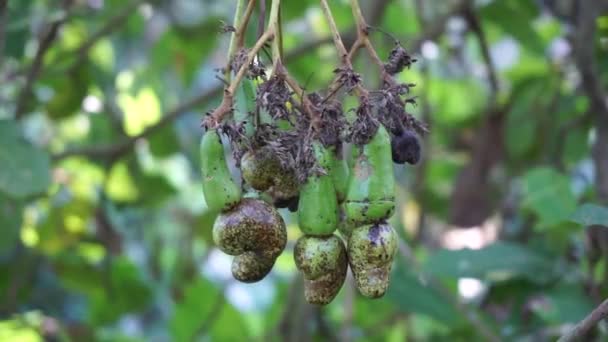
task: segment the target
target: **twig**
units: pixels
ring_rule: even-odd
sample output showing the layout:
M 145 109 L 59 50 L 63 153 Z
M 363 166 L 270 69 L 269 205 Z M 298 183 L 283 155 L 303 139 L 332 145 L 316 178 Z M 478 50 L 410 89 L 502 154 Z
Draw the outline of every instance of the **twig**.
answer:
M 224 68 L 224 77 L 223 82 L 227 83 L 228 87 L 231 79 L 231 64 L 238 47 L 239 47 L 239 36 L 243 34 L 244 30 L 242 25 L 240 23 L 243 10 L 244 2 L 246 0 L 238 0 L 235 11 L 233 22 L 234 31 L 231 36 L 227 57 L 226 65 Z M 251 0 L 250 2 L 250 3 L 254 0 Z
M 600 321 L 608 317 L 608 299 L 606 299 L 586 317 L 581 321 L 574 326 L 574 328 L 560 338 L 557 342 L 567 342 L 583 340 L 589 331 Z
M 244 46 L 245 32 L 254 9 L 256 4 L 256 0 L 249 0 L 249 2 L 242 19 L 240 25 L 236 26 L 237 30 L 235 34 L 237 48 L 241 48 Z
M 76 52 L 78 60 L 67 69 L 68 73 L 76 69 L 84 62 L 89 51 L 103 38 L 124 25 L 139 6 L 149 1 L 150 0 L 134 0 L 126 5 L 123 10 L 113 17 L 108 20 L 105 25 L 95 32 L 84 42 L 77 48 Z
M 20 119 L 25 113 L 27 103 L 30 102 L 30 98 L 34 84 L 41 72 L 43 65 L 44 57 L 47 51 L 55 40 L 60 27 L 68 18 L 67 12 L 75 0 L 64 0 L 62 7 L 66 12 L 61 18 L 51 23 L 39 42 L 38 48 L 32 64 L 27 73 L 25 84 L 16 102 L 15 117 L 16 119 Z
M 486 35 L 475 11 L 470 5 L 465 12 L 465 16 L 472 30 L 476 35 L 488 75 L 492 92 L 492 97 L 491 104 L 497 100 L 499 91 L 499 82 L 495 66 L 492 60 Z
M 203 103 L 207 102 L 221 93 L 221 87 L 215 87 L 180 105 L 167 113 L 160 121 L 146 129 L 141 133 L 115 144 L 103 145 L 99 145 L 68 150 L 58 154 L 53 157 L 54 160 L 59 160 L 73 156 L 84 156 L 92 158 L 104 158 L 111 159 L 118 158 L 128 153 L 136 141 L 150 136 L 157 132 L 165 126 L 174 121 L 180 115 Z
M 597 136 L 597 140 L 593 151 L 597 177 L 596 187 L 597 187 L 598 196 L 602 202 L 608 203 L 608 159 L 604 156 L 608 155 L 608 103 L 605 92 L 600 81 L 597 65 L 594 55 L 595 38 L 596 34 L 595 24 L 597 16 L 601 13 L 599 6 L 599 2 L 589 1 L 580 3 L 578 26 L 574 36 L 572 37 L 573 51 L 577 67 L 581 75 L 581 85 L 584 91 L 590 99 L 592 109 L 596 114 L 596 124 L 598 129 Z
M 270 13 L 269 25 L 265 32 L 259 38 L 253 47 L 248 53 L 247 58 L 228 86 L 224 88 L 224 95 L 221 103 L 211 114 L 206 120 L 207 125 L 211 127 L 217 126 L 222 120 L 225 115 L 232 112 L 233 100 L 234 93 L 247 72 L 251 63 L 252 63 L 258 53 L 268 41 L 274 39 L 277 31 L 279 9 L 281 0 L 273 0 Z

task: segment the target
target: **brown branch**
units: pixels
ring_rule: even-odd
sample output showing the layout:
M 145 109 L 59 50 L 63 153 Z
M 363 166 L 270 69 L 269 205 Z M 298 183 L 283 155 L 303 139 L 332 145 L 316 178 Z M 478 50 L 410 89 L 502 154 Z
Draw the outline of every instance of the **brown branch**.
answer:
M 60 27 L 64 24 L 68 17 L 68 12 L 74 1 L 75 0 L 64 0 L 62 6 L 63 10 L 67 12 L 60 18 L 50 24 L 39 41 L 38 48 L 32 64 L 27 73 L 25 84 L 17 100 L 15 112 L 15 118 L 20 119 L 25 114 L 27 105 L 31 100 L 32 90 L 35 82 L 40 75 L 43 66 L 44 56 L 56 38 Z
M 599 74 L 596 61 L 594 57 L 594 52 L 596 32 L 595 24 L 597 16 L 601 13 L 598 2 L 590 1 L 580 3 L 578 23 L 578 27 L 572 39 L 574 57 L 581 76 L 581 85 L 584 91 L 590 99 L 592 111 L 596 112 L 597 140 L 593 151 L 597 176 L 597 188 L 598 196 L 602 202 L 608 203 L 608 156 L 608 122 L 608 102 L 600 81 L 598 77 Z
M 586 317 L 581 321 L 574 326 L 574 328 L 560 338 L 557 342 L 569 342 L 583 340 L 587 333 L 602 320 L 608 317 L 608 299 L 606 299 Z
M 235 36 L 237 48 L 242 48 L 244 45 L 245 32 L 254 9 L 256 4 L 256 0 L 249 0 L 248 5 L 243 16 L 239 25 L 236 29 Z

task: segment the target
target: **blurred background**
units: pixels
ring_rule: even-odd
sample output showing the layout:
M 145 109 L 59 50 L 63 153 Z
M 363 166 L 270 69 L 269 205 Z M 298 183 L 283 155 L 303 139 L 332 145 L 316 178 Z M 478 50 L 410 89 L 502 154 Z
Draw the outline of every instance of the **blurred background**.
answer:
M 202 197 L 198 156 L 201 117 L 220 102 L 222 82 L 215 75 L 225 63 L 230 35 L 221 32 L 222 22 L 231 23 L 237 1 L 187 0 L 0 0 L 0 279 L 0 341 L 279 341 L 492 341 L 548 341 L 556 338 L 595 308 L 608 294 L 608 55 L 608 6 L 605 1 L 541 0 L 361 0 L 368 23 L 395 36 L 419 61 L 399 76 L 400 81 L 414 83 L 418 106 L 407 108 L 431 128 L 424 140 L 424 156 L 419 166 L 394 167 L 399 186 L 397 212 L 390 220 L 402 239 L 388 292 L 381 300 L 367 300 L 357 294 L 350 276 L 334 303 L 320 309 L 304 302 L 302 281 L 295 268 L 291 250 L 300 233 L 293 215 L 281 210 L 288 225 L 289 243 L 270 275 L 256 285 L 235 283 L 230 274 L 231 259 L 212 246 L 211 227 L 216 214 L 208 211 Z M 311 91 L 327 87 L 338 61 L 317 0 L 283 1 L 282 12 L 286 66 Z M 334 0 L 329 2 L 348 48 L 356 34 L 348 0 Z M 371 88 L 378 85 L 377 71 L 363 53 L 354 64 Z M 371 37 L 381 57 L 386 59 L 394 41 L 376 30 Z M 608 326 L 603 322 L 587 336 L 588 340 L 607 340 Z M 259 14 L 255 11 L 247 43 L 255 42 Z

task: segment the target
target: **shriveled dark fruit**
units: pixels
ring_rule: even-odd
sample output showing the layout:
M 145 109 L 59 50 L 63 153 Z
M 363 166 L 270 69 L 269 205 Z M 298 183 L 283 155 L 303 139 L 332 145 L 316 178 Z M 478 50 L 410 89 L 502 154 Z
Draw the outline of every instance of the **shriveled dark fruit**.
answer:
M 391 140 L 392 159 L 394 163 L 399 164 L 409 163 L 413 165 L 419 162 L 421 154 L 421 146 L 417 135 L 413 132 L 409 130 L 402 130 L 401 134 L 393 136 Z
M 251 198 L 243 198 L 240 203 L 229 211 L 219 215 L 214 225 L 213 236 L 216 245 L 224 252 L 235 257 L 232 264 L 232 274 L 238 280 L 246 283 L 260 281 L 270 272 L 276 259 L 285 248 L 287 237 L 285 224 L 282 218 L 275 208 L 262 200 Z
M 344 282 L 346 275 L 348 263 L 346 249 L 342 240 L 334 234 L 326 237 L 303 236 L 296 243 L 294 250 L 294 259 L 297 267 L 303 274 L 305 282 L 305 298 L 309 303 L 319 305 L 325 305 L 331 302 L 339 292 Z
M 298 208 L 299 198 L 299 196 L 297 196 L 287 199 L 278 199 L 274 201 L 274 206 L 279 209 L 284 208 L 288 208 L 290 212 L 296 212 Z
M 355 279 L 358 290 L 363 295 L 370 298 L 377 298 L 384 295 L 389 285 L 389 278 L 393 259 L 398 247 L 398 238 L 396 233 L 390 225 L 384 222 L 358 227 L 353 230 L 348 242 L 348 253 L 349 263 Z

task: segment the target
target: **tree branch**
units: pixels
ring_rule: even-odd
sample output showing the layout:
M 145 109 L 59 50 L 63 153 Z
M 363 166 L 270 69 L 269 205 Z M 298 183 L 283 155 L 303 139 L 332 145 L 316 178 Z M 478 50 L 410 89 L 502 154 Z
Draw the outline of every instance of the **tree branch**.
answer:
M 25 114 L 27 102 L 30 102 L 30 98 L 34 84 L 41 72 L 43 65 L 45 54 L 55 40 L 60 28 L 68 18 L 68 12 L 74 1 L 75 0 L 64 0 L 62 7 L 66 13 L 59 19 L 51 23 L 42 37 L 39 42 L 37 51 L 32 64 L 27 73 L 25 84 L 17 100 L 15 112 L 15 118 L 20 119 Z
M 595 309 L 586 317 L 583 320 L 576 324 L 574 328 L 559 339 L 558 342 L 569 342 L 583 340 L 589 331 L 600 321 L 608 317 L 608 299 L 606 299 Z
M 499 89 L 499 81 L 495 67 L 491 57 L 489 46 L 485 32 L 474 9 L 472 6 L 468 6 L 464 13 L 472 31 L 473 31 L 477 38 L 488 76 L 492 93 L 492 98 L 490 102 L 493 103 L 497 100 Z

